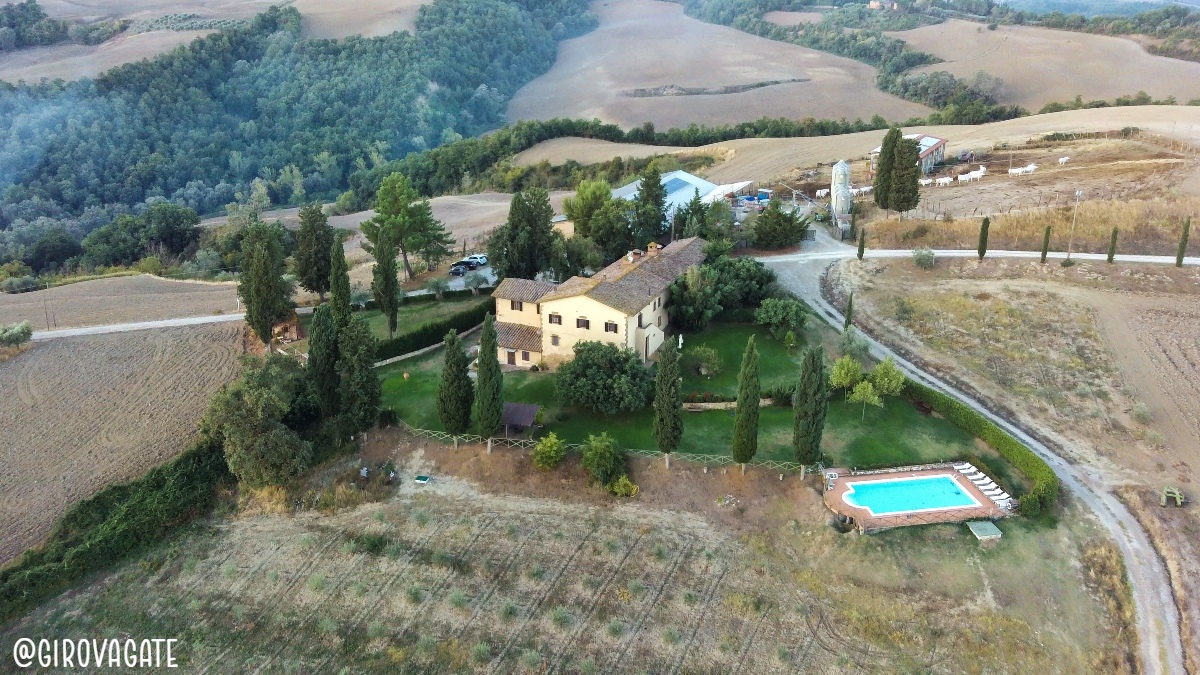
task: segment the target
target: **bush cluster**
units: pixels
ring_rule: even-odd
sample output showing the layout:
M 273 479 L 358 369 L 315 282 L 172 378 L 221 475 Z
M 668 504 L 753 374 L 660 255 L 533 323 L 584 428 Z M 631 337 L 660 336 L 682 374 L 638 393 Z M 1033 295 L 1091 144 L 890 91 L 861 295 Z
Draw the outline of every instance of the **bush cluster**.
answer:
M 0 571 L 0 623 L 9 620 L 31 607 L 61 592 L 87 575 L 110 568 L 126 558 L 160 542 L 175 526 L 207 510 L 215 503 L 216 486 L 230 479 L 221 444 L 209 438 L 203 438 L 173 461 L 153 469 L 142 477 L 128 483 L 111 486 L 71 508 L 59 521 L 43 545 L 25 552 L 15 563 Z
M 905 394 L 913 400 L 927 404 L 958 426 L 980 438 L 1032 480 L 1033 486 L 1028 493 L 1020 497 L 1020 510 L 1023 515 L 1035 516 L 1052 507 L 1058 495 L 1059 483 L 1057 476 L 1048 464 L 1015 438 L 966 405 L 942 393 L 910 380 L 906 385 Z
M 5 326 L 0 325 L 0 346 L 7 347 L 18 347 L 24 344 L 30 340 L 32 333 L 32 327 L 29 321 L 25 321 Z
M 685 402 L 692 403 L 720 403 L 734 401 L 736 397 L 719 394 L 714 394 L 710 392 L 690 392 L 684 398 Z
M 494 301 L 489 299 L 473 307 L 454 314 L 422 325 L 407 333 L 385 340 L 380 340 L 376 352 L 376 359 L 383 360 L 428 347 L 440 343 L 449 330 L 464 331 L 482 323 L 486 314 L 495 312 Z

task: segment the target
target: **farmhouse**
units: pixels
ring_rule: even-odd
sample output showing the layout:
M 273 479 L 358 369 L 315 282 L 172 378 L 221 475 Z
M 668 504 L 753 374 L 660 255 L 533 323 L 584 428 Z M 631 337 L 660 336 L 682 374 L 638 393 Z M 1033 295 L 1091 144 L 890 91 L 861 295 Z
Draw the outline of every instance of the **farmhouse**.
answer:
M 928 173 L 937 165 L 943 162 L 947 144 L 947 140 L 924 134 L 907 134 L 903 138 L 918 142 L 919 156 L 919 164 L 923 175 Z M 881 151 L 881 145 L 870 152 L 873 171 L 876 166 L 878 157 Z
M 499 359 L 502 364 L 526 368 L 536 365 L 554 365 L 570 358 L 576 341 L 601 341 L 632 349 L 645 362 L 664 341 L 668 320 L 665 307 L 669 285 L 690 268 L 703 261 L 704 239 L 688 238 L 660 247 L 652 241 L 645 252 L 634 250 L 591 277 L 573 277 L 558 285 L 544 281 L 509 278 L 502 281 L 493 294 L 496 299 Z
M 669 220 L 677 209 L 681 208 L 697 194 L 705 204 L 720 200 L 727 199 L 746 193 L 753 181 L 741 181 L 728 184 L 718 185 L 682 170 L 678 170 L 661 175 L 661 180 L 665 194 L 666 216 Z M 636 200 L 642 180 L 638 179 L 612 191 L 612 198 L 630 201 Z

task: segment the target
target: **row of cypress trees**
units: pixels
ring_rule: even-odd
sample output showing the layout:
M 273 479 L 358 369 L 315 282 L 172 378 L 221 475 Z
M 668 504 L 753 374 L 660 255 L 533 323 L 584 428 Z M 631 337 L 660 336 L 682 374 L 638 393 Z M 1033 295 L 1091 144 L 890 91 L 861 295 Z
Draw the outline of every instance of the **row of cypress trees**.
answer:
M 444 360 L 442 374 L 436 398 L 436 406 L 439 418 L 447 431 L 455 435 L 463 434 L 470 428 L 473 407 L 475 410 L 479 434 L 485 437 L 491 437 L 498 433 L 502 424 L 503 404 L 503 375 L 499 363 L 497 339 L 493 315 L 489 313 L 485 318 L 481 338 L 478 362 L 477 383 L 472 384 L 469 374 L 469 360 L 464 350 L 462 341 L 455 330 L 449 331 L 444 339 Z

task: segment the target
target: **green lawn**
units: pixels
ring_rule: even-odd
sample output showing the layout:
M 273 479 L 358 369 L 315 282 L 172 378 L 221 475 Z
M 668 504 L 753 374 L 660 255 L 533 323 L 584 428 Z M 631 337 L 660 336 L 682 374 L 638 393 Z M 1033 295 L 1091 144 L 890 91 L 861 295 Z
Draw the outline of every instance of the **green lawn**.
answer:
M 797 337 L 799 346 L 791 353 L 763 327 L 758 325 L 713 323 L 703 333 L 684 336 L 684 363 L 688 364 L 687 354 L 690 349 L 699 346 L 712 347 L 722 357 L 718 374 L 707 377 L 702 376 L 693 368 L 685 366 L 683 374 L 683 393 L 685 397 L 690 393 L 709 393 L 736 396 L 738 372 L 749 336 L 755 336 L 760 362 L 760 384 L 764 391 L 773 386 L 794 381 L 797 376 L 801 355 L 810 340 L 806 341 L 809 331 L 818 330 L 811 327 Z
M 840 392 L 831 400 L 822 447 L 831 464 L 861 468 L 923 463 L 973 457 L 989 466 L 1001 479 L 1020 480 L 999 455 L 947 420 L 921 414 L 908 399 L 889 398 L 882 409 L 868 406 L 864 420 L 862 405 L 844 403 Z M 553 431 L 570 443 L 584 442 L 589 434 L 609 433 L 623 448 L 654 449 L 652 408 L 611 417 L 579 409 L 564 409 L 557 404 L 553 373 L 507 372 L 504 378 L 504 400 L 541 404 L 545 410 L 545 432 Z M 685 392 L 696 390 L 736 395 L 736 374 L 747 337 L 757 334 L 765 386 L 790 380 L 796 376 L 796 359 L 766 332 L 752 325 L 717 325 L 699 336 L 685 337 L 685 349 L 702 342 L 720 350 L 726 363 L 724 371 L 710 380 L 685 374 Z M 421 359 L 406 361 L 381 369 L 385 406 L 393 407 L 402 419 L 416 427 L 442 430 L 434 404 L 443 357 L 440 349 Z M 684 412 L 684 432 L 680 452 L 699 454 L 729 455 L 734 421 L 730 411 Z M 791 444 L 793 416 L 790 408 L 772 406 L 761 409 L 758 459 L 794 461 Z M 688 382 L 704 382 L 705 388 L 689 389 Z M 821 338 L 815 332 L 808 336 L 812 342 Z
M 399 308 L 397 322 L 397 336 L 431 321 L 443 318 L 471 308 L 480 303 L 488 301 L 487 296 L 469 298 L 405 303 Z M 355 316 L 365 319 L 375 337 L 382 340 L 388 338 L 387 319 L 380 310 L 355 311 Z M 311 321 L 311 314 L 299 315 L 300 322 L 306 332 Z M 307 339 L 296 343 L 296 348 L 300 351 L 307 352 Z

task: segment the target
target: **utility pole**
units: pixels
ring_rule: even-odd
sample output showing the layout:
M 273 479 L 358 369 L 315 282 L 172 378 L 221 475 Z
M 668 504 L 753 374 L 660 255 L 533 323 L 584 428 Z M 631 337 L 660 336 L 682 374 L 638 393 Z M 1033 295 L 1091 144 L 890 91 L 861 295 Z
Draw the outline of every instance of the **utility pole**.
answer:
M 43 291 L 43 298 L 45 317 L 47 329 L 48 331 L 51 330 L 50 323 L 48 308 L 48 299 L 47 299 L 49 287 L 48 282 L 45 282 L 45 287 Z
M 1077 217 L 1079 201 L 1083 193 L 1082 189 L 1075 192 L 1076 200 L 1069 240 L 1067 256 L 1067 260 L 1070 260 L 1073 246 L 1073 238 Z

